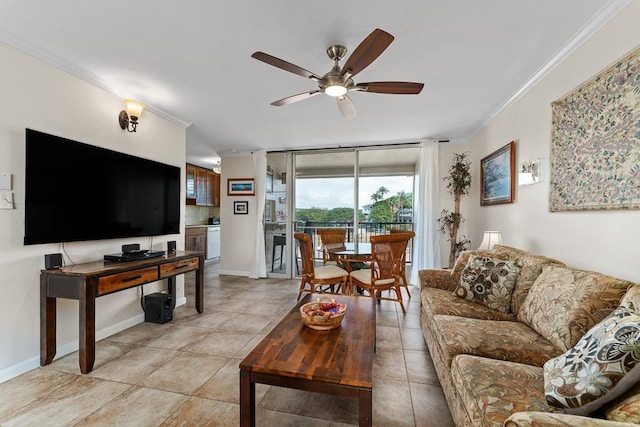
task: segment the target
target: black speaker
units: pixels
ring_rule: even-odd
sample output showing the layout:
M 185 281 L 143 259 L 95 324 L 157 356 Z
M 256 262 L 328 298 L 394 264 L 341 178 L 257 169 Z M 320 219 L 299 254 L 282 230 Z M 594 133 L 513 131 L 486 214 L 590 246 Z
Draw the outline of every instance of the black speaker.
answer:
M 172 320 L 173 303 L 171 295 L 162 293 L 152 293 L 154 294 L 145 295 L 144 300 L 145 322 L 164 324 L 165 323 Z
M 56 253 L 52 254 L 45 254 L 45 269 L 49 270 L 50 269 L 54 269 L 61 268 L 62 266 L 62 254 L 60 253 Z
M 136 243 L 137 244 L 126 244 L 122 245 L 122 253 L 127 253 L 139 250 L 140 249 L 140 245 Z
M 168 241 L 167 244 L 167 251 L 170 252 L 175 252 L 176 250 L 176 241 Z

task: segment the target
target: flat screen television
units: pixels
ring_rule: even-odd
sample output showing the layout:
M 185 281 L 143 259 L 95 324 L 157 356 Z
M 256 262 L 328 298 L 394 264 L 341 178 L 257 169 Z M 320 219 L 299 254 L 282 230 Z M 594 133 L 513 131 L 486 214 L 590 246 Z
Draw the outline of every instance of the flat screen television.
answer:
M 180 215 L 180 185 L 181 171 L 178 167 L 90 145 L 26 128 L 25 213 L 24 245 L 175 234 L 179 233 Z

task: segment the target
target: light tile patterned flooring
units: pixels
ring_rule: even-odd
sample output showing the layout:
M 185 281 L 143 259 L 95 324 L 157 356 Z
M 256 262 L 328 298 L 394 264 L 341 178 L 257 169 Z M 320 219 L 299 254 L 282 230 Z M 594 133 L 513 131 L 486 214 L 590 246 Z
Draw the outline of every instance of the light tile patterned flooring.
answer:
M 239 363 L 296 302 L 298 281 L 273 279 L 256 280 L 234 276 L 219 276 L 216 263 L 208 264 L 205 270 L 205 312 L 199 316 L 193 307 L 192 291 L 193 274 L 186 275 L 187 304 L 175 309 L 174 320 L 165 324 L 142 323 L 98 342 L 94 370 L 86 376 L 79 373 L 77 352 L 55 360 L 50 366 L 33 370 L 0 385 L 0 426 L 239 426 Z M 373 421 L 374 426 L 454 426 L 420 330 L 418 289 L 411 288 L 413 298 L 406 303 L 407 314 L 403 315 L 396 303 L 384 301 L 377 307 L 377 348 L 374 360 Z M 359 404 L 355 400 L 257 384 L 257 426 L 357 426 Z

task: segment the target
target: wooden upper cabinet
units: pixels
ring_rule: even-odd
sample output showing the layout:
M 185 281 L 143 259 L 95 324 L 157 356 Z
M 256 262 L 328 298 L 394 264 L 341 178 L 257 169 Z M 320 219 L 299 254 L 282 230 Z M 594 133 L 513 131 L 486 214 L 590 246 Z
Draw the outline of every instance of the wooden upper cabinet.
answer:
M 220 175 L 212 171 L 208 171 L 207 178 L 208 176 L 209 192 L 208 190 L 209 198 L 209 206 L 220 207 Z
M 198 167 L 196 170 L 196 205 L 203 206 L 208 206 L 208 187 L 207 170 Z
M 196 205 L 196 167 L 187 163 L 186 168 L 186 204 L 191 205 Z
M 186 165 L 187 177 L 186 204 L 190 204 L 194 205 L 220 207 L 220 175 L 210 170 L 192 165 Z

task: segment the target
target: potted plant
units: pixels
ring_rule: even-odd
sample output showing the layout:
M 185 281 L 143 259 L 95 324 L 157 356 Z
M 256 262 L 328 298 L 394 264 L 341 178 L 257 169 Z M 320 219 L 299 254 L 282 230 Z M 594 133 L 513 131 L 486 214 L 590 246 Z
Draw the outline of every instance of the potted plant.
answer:
M 447 175 L 443 179 L 446 183 L 450 194 L 454 196 L 454 209 L 452 212 L 446 209 L 443 209 L 438 220 L 440 233 L 448 234 L 448 241 L 451 242 L 448 267 L 453 268 L 456 258 L 461 251 L 469 249 L 470 241 L 464 236 L 458 240 L 458 231 L 460 224 L 465 220 L 460 214 L 460 200 L 462 195 L 468 194 L 471 184 L 470 161 L 468 158 L 468 153 L 455 154 Z

